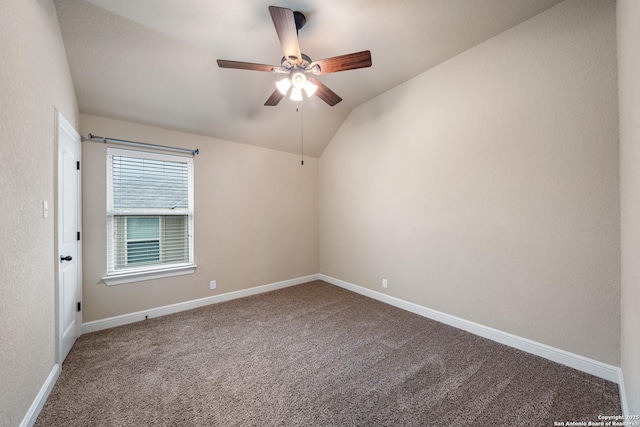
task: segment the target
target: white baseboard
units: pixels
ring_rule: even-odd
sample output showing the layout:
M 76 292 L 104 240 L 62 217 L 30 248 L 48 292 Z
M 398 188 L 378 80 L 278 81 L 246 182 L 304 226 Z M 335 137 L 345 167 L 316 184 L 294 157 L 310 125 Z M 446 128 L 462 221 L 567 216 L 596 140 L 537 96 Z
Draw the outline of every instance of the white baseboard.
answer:
M 575 369 L 616 383 L 621 384 L 622 372 L 620 368 L 575 354 L 489 327 L 396 298 L 380 292 L 375 291 L 337 279 L 323 274 L 319 274 L 319 279 L 343 288 L 414 313 L 477 335 L 544 358 Z
M 60 374 L 60 365 L 55 364 L 49 374 L 19 426 L 22 427 L 32 427 L 34 424 L 54 386 Z
M 222 302 L 292 286 L 319 279 L 319 274 L 306 276 L 251 288 L 179 303 L 169 305 L 107 318 L 83 323 L 82 328 L 82 334 L 93 332 L 144 320 L 150 318 L 162 316 L 208 305 Z
M 619 379 L 618 383 L 619 387 L 619 392 L 621 403 L 622 415 L 627 416 L 631 415 L 629 412 L 627 399 L 623 376 L 623 372 L 621 368 L 619 374 Z

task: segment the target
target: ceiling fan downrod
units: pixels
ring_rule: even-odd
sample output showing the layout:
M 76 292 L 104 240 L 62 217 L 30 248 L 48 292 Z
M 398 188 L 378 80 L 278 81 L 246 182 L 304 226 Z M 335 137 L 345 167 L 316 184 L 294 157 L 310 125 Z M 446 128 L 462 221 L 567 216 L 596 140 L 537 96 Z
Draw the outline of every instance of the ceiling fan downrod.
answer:
M 297 11 L 293 11 L 294 19 L 297 32 L 298 31 L 303 28 L 306 23 L 306 19 L 305 15 L 301 12 Z

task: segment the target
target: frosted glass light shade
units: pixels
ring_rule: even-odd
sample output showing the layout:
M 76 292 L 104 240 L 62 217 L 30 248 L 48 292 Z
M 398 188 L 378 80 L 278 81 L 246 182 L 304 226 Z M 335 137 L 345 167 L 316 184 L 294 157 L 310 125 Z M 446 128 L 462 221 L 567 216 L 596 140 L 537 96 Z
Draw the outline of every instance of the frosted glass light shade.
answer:
M 303 89 L 305 86 L 307 82 L 307 78 L 304 74 L 300 72 L 296 72 L 296 73 L 292 75 L 291 80 L 293 87 L 299 89 Z
M 294 101 L 301 101 L 303 100 L 302 95 L 302 93 L 300 89 L 293 86 L 291 94 L 290 99 Z
M 312 83 L 311 81 L 307 81 L 304 87 L 304 89 L 307 95 L 307 97 L 310 97 L 314 95 L 317 89 L 318 88 L 316 84 Z
M 292 84 L 291 83 L 287 77 L 283 79 L 276 82 L 276 86 L 278 90 L 282 95 L 286 95 L 288 91 Z

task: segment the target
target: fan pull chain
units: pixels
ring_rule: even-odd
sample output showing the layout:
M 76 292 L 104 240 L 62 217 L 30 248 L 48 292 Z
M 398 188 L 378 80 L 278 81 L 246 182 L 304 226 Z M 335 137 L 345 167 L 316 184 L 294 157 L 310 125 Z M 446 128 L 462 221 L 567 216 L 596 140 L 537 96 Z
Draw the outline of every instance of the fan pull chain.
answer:
M 303 121 L 303 113 L 300 104 L 296 104 L 296 112 L 300 112 L 301 124 L 301 165 L 304 165 L 304 142 Z

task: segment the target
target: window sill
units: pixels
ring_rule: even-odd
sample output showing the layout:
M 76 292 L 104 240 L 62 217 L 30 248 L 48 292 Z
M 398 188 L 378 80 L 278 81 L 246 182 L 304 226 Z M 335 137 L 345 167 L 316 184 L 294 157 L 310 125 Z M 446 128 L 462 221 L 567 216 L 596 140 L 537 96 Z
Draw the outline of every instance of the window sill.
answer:
M 102 279 L 107 286 L 117 285 L 135 282 L 151 280 L 175 276 L 191 274 L 195 272 L 197 265 L 191 263 L 190 265 L 145 271 L 130 272 L 105 276 Z

